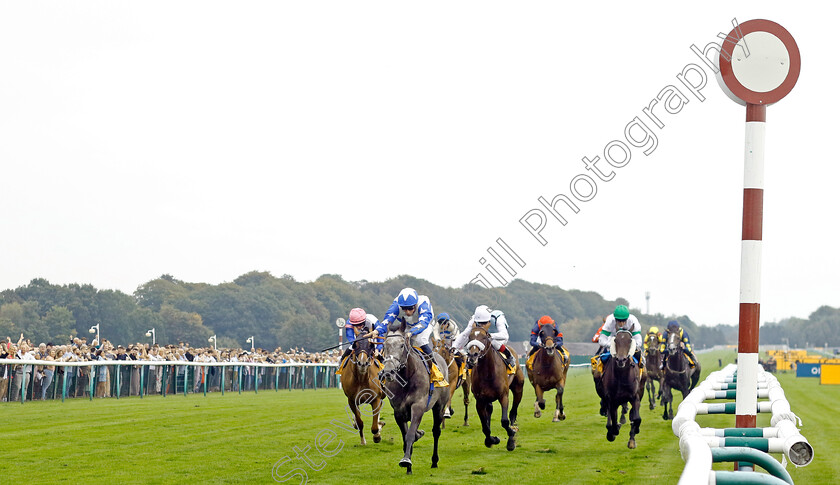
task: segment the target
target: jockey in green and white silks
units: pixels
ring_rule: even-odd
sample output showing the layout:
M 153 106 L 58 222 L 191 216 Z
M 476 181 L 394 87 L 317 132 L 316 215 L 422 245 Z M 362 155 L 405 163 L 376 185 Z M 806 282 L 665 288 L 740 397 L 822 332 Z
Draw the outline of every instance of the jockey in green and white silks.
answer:
M 643 346 L 641 325 L 636 317 L 629 313 L 629 309 L 624 305 L 618 305 L 613 313 L 607 317 L 600 334 L 599 341 L 600 348 L 599 353 L 602 353 L 609 348 L 611 337 L 613 337 L 618 330 L 626 330 L 630 332 L 636 345 L 636 350 L 634 357 L 638 363 L 640 362 Z

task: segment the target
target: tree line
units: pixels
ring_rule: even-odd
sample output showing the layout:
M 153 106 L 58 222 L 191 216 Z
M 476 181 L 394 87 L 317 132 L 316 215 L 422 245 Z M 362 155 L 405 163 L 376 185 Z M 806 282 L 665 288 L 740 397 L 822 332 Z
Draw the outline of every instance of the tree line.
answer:
M 447 312 L 463 326 L 478 303 L 505 311 L 510 327 L 511 341 L 528 341 L 533 323 L 542 315 L 549 315 L 559 323 L 566 341 L 589 341 L 607 314 L 618 304 L 628 304 L 626 299 L 606 300 L 596 292 L 564 289 L 555 286 L 516 280 L 504 288 L 485 289 L 476 285 L 466 285 L 460 288 L 445 288 L 405 274 L 382 282 L 346 281 L 339 275 L 323 275 L 313 282 L 299 282 L 287 274 L 277 278 L 267 272 L 252 271 L 223 284 L 190 283 L 165 275 L 142 284 L 130 295 L 114 290 L 100 290 L 88 284 L 54 285 L 43 279 L 33 279 L 28 285 L 0 292 L 0 339 L 10 335 L 14 341 L 22 332 L 34 342 L 64 343 L 76 335 L 90 338 L 89 328 L 100 323 L 102 336 L 116 345 L 151 341 L 144 334 L 154 327 L 158 343 L 166 344 L 184 341 L 194 346 L 206 346 L 209 337 L 215 333 L 219 347 L 247 347 L 245 340 L 253 335 L 257 348 L 294 347 L 316 350 L 337 344 L 339 331 L 334 323 L 337 318 L 346 318 L 350 308 L 361 307 L 381 319 L 396 294 L 404 287 L 413 287 L 430 298 L 435 312 Z M 784 337 L 797 346 L 805 331 L 813 336 L 809 343 L 839 345 L 840 310 L 823 306 L 807 320 L 793 319 L 762 326 L 761 343 L 782 343 Z M 631 309 L 646 330 L 653 324 L 663 330 L 671 318 L 678 320 L 698 347 L 737 343 L 737 325 L 698 326 L 687 316 L 644 315 L 639 309 Z

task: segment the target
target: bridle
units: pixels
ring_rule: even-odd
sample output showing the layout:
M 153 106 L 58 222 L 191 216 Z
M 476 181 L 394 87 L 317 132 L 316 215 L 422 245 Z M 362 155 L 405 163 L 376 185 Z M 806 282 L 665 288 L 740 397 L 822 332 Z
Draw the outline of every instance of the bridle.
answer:
M 468 365 L 471 367 L 477 366 L 478 361 L 486 355 L 491 345 L 489 334 L 486 329 L 482 327 L 479 327 L 472 330 L 472 339 L 467 343 L 465 347 L 467 350 L 467 356 L 466 360 Z M 476 338 L 482 336 L 488 340 L 486 344 Z M 477 352 L 472 350 L 478 348 Z
M 627 366 L 629 360 L 631 367 L 635 366 L 632 357 L 635 352 L 635 343 L 632 339 L 631 332 L 622 329 L 616 332 L 616 337 L 622 334 L 628 335 L 631 339 L 627 355 L 619 357 L 616 352 L 616 347 L 615 338 L 613 338 L 610 344 L 610 353 L 615 360 L 615 363 L 618 368 L 623 369 Z
M 406 335 L 399 333 L 389 333 L 384 337 L 386 342 L 390 338 L 399 338 L 403 339 L 403 350 L 406 357 L 404 360 L 392 354 L 385 354 L 383 361 L 383 369 L 380 373 L 380 379 L 384 379 L 389 376 L 394 375 L 402 371 L 406 367 L 407 355 L 408 357 L 407 342 L 408 338 Z M 389 364 L 393 367 L 389 370 Z
M 672 373 L 679 374 L 683 374 L 687 372 L 687 367 L 680 370 L 675 370 L 671 365 L 671 358 L 677 356 L 682 363 L 682 343 L 679 339 L 679 335 L 676 333 L 670 333 L 669 335 L 668 348 L 669 354 L 666 360 L 666 368 Z M 673 341 L 679 342 L 675 344 Z

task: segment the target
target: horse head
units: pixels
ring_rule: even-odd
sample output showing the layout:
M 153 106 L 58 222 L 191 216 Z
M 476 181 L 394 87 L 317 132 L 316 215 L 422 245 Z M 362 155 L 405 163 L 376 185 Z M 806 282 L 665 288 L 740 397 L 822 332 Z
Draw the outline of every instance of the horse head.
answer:
M 470 367 L 475 366 L 480 358 L 484 356 L 491 346 L 491 339 L 487 330 L 484 328 L 476 326 L 470 333 L 470 339 L 465 347 L 467 351 L 467 362 Z
M 556 337 L 558 336 L 558 332 L 557 328 L 553 325 L 549 324 L 545 324 L 539 327 L 539 336 L 541 341 L 541 345 L 544 349 L 549 350 L 554 350 L 556 343 Z
M 396 321 L 388 326 L 388 331 L 385 336 L 385 340 L 383 350 L 383 368 L 379 374 L 380 379 L 386 381 L 391 381 L 395 380 L 396 376 L 406 365 L 408 359 L 410 346 L 410 335 L 406 334 L 405 329 L 406 324 Z
M 645 339 L 645 343 L 647 344 L 647 348 L 646 352 L 649 354 L 652 354 L 658 351 L 659 343 L 658 337 L 656 334 L 648 333 Z
M 669 332 L 667 343 L 667 347 L 669 351 L 669 353 L 673 355 L 682 345 L 682 343 L 679 334 L 676 332 Z
M 362 373 L 366 373 L 372 362 L 373 346 L 369 338 L 362 338 L 360 339 L 356 339 L 353 343 L 353 351 L 351 355 L 352 361 Z
M 611 341 L 610 346 L 610 353 L 619 368 L 624 368 L 628 365 L 628 361 L 632 366 L 632 357 L 635 353 L 636 349 L 636 345 L 631 333 L 626 330 L 619 330 Z

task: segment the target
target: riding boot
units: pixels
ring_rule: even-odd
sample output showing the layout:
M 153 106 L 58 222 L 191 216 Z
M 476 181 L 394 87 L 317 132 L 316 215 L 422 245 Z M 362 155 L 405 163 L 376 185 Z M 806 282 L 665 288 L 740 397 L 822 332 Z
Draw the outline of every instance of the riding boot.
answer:
M 430 378 L 435 385 L 435 387 L 443 387 L 448 386 L 447 382 L 439 368 L 438 368 L 434 359 L 431 346 L 428 343 L 420 347 L 420 349 L 424 354 L 424 360 L 427 360 L 429 364 Z
M 339 360 L 339 367 L 336 371 L 335 375 L 341 375 L 349 357 L 352 352 L 352 346 L 349 346 L 344 352 Z
M 695 367 L 696 357 L 693 353 L 693 352 L 687 350 L 683 350 L 686 355 L 689 361 L 690 368 L 694 368 Z
M 516 366 L 516 362 L 512 354 L 509 349 L 505 346 L 503 346 L 503 350 L 502 351 L 503 355 L 505 355 L 506 364 L 511 368 L 515 369 Z

